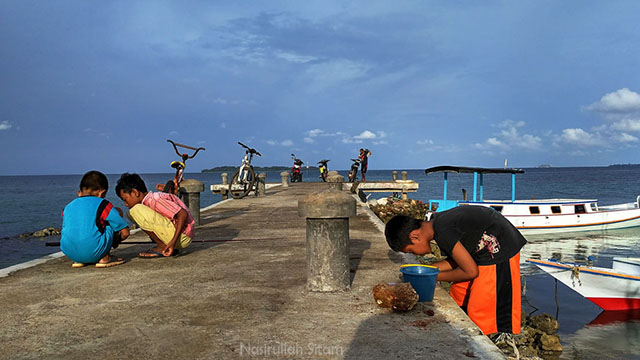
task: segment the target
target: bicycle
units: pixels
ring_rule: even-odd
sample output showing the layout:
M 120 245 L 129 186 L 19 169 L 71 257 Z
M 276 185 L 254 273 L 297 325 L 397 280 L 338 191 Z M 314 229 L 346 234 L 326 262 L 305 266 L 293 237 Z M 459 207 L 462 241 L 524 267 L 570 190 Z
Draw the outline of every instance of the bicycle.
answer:
M 173 180 L 169 180 L 164 184 L 156 184 L 156 190 L 177 195 L 178 195 L 180 184 L 182 182 L 183 178 L 184 171 L 186 167 L 186 160 L 193 158 L 201 150 L 207 150 L 202 147 L 197 148 L 175 142 L 171 140 L 166 140 L 172 144 L 177 155 L 180 156 L 182 161 L 172 161 L 170 165 L 172 168 L 177 169 Z M 178 146 L 179 147 L 196 151 L 192 155 L 188 155 L 186 152 L 181 154 L 178 150 Z
M 260 156 L 262 155 L 256 150 L 240 142 L 237 143 L 246 149 L 245 154 L 242 160 L 241 165 L 237 171 L 233 175 L 229 184 L 229 194 L 235 199 L 240 199 L 246 196 L 249 192 L 253 190 L 256 182 L 256 176 L 251 162 L 254 154 Z

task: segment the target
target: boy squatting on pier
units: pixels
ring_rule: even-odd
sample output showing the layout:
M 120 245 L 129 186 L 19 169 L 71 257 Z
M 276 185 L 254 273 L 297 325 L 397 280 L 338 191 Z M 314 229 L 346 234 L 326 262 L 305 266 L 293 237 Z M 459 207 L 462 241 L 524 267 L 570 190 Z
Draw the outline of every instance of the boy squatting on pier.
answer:
M 104 199 L 108 190 L 108 181 L 106 176 L 98 171 L 89 171 L 83 175 L 77 194 L 78 198 L 66 205 L 63 211 L 63 220 L 60 245 L 62 252 L 73 261 L 72 267 L 76 268 L 95 263 L 97 268 L 105 268 L 125 263 L 124 259 L 110 255 L 110 249 L 118 246 L 119 242 L 129 237 L 129 227 L 122 217 L 122 210 L 114 207 L 110 202 Z
M 142 178 L 137 174 L 123 173 L 117 183 L 115 192 L 123 201 L 133 219 L 148 236 L 155 242 L 156 246 L 138 255 L 143 258 L 155 258 L 172 256 L 177 254 L 179 249 L 183 249 L 190 245 L 194 232 L 195 221 L 185 205 L 176 195 L 159 192 L 149 192 Z
M 432 264 L 440 269 L 437 280 L 453 282 L 449 292 L 451 296 L 485 335 L 496 333 L 506 333 L 519 334 L 521 317 L 520 250 L 527 241 L 514 226 L 500 213 L 489 207 L 465 205 L 431 215 L 431 219 L 424 221 L 402 215 L 393 217 L 386 225 L 385 232 L 386 240 L 392 250 L 419 255 L 431 253 L 430 241 L 434 239 L 447 259 Z

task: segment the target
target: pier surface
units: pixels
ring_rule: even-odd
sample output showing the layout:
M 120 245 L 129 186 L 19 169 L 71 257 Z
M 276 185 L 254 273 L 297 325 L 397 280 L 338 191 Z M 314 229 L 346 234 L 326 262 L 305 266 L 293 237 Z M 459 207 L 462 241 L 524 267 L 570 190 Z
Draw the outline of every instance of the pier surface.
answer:
M 505 358 L 453 302 L 445 291 L 437 287 L 433 303 L 420 303 L 409 313 L 396 313 L 377 307 L 370 290 L 380 282 L 399 282 L 399 264 L 412 260 L 389 250 L 384 239 L 382 224 L 365 205 L 359 204 L 356 217 L 350 218 L 351 292 L 314 293 L 306 291 L 306 268 L 305 219 L 298 216 L 297 200 L 309 193 L 326 189 L 324 183 L 296 183 L 287 188 L 277 187 L 269 189 L 266 196 L 224 201 L 203 211 L 194 243 L 179 256 L 172 258 L 143 259 L 135 257 L 151 245 L 122 245 L 112 253 L 128 260 L 122 265 L 100 270 L 92 266 L 72 269 L 70 260 L 64 257 L 0 278 L 1 328 L 2 358 L 85 359 L 89 358 L 220 359 L 256 358 L 335 359 L 414 359 Z M 130 241 L 145 240 L 143 232 L 131 236 Z

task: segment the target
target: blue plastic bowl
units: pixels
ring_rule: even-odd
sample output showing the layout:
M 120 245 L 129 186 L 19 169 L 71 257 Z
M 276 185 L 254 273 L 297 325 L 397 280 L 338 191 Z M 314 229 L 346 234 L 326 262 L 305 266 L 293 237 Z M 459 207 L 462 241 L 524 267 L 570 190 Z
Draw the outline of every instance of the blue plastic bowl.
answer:
M 419 302 L 432 301 L 434 296 L 436 280 L 439 269 L 433 266 L 417 264 L 409 264 L 401 266 L 400 270 L 403 275 L 404 281 L 410 283 L 419 296 Z

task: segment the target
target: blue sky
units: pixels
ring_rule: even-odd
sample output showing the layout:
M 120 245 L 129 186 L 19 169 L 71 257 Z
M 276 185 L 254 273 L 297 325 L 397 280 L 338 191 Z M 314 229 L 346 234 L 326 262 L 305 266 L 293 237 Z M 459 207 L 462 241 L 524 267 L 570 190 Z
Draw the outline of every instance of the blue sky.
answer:
M 634 1 L 306 1 L 43 1 L 9 0 L 0 2 L 0 150 L 3 164 L 0 174 L 77 174 L 94 168 L 107 172 L 171 172 L 168 163 L 177 157 L 165 139 L 208 148 L 188 163 L 188 172 L 223 165 L 237 165 L 244 152 L 235 142 L 242 141 L 263 152 L 254 165 L 290 165 L 292 152 L 311 164 L 328 157 L 332 169 L 346 169 L 360 147 L 371 148 L 370 169 L 424 168 L 443 164 L 500 167 L 506 158 L 513 167 L 607 165 L 613 163 L 637 163 L 640 132 L 640 22 L 640 2 Z

